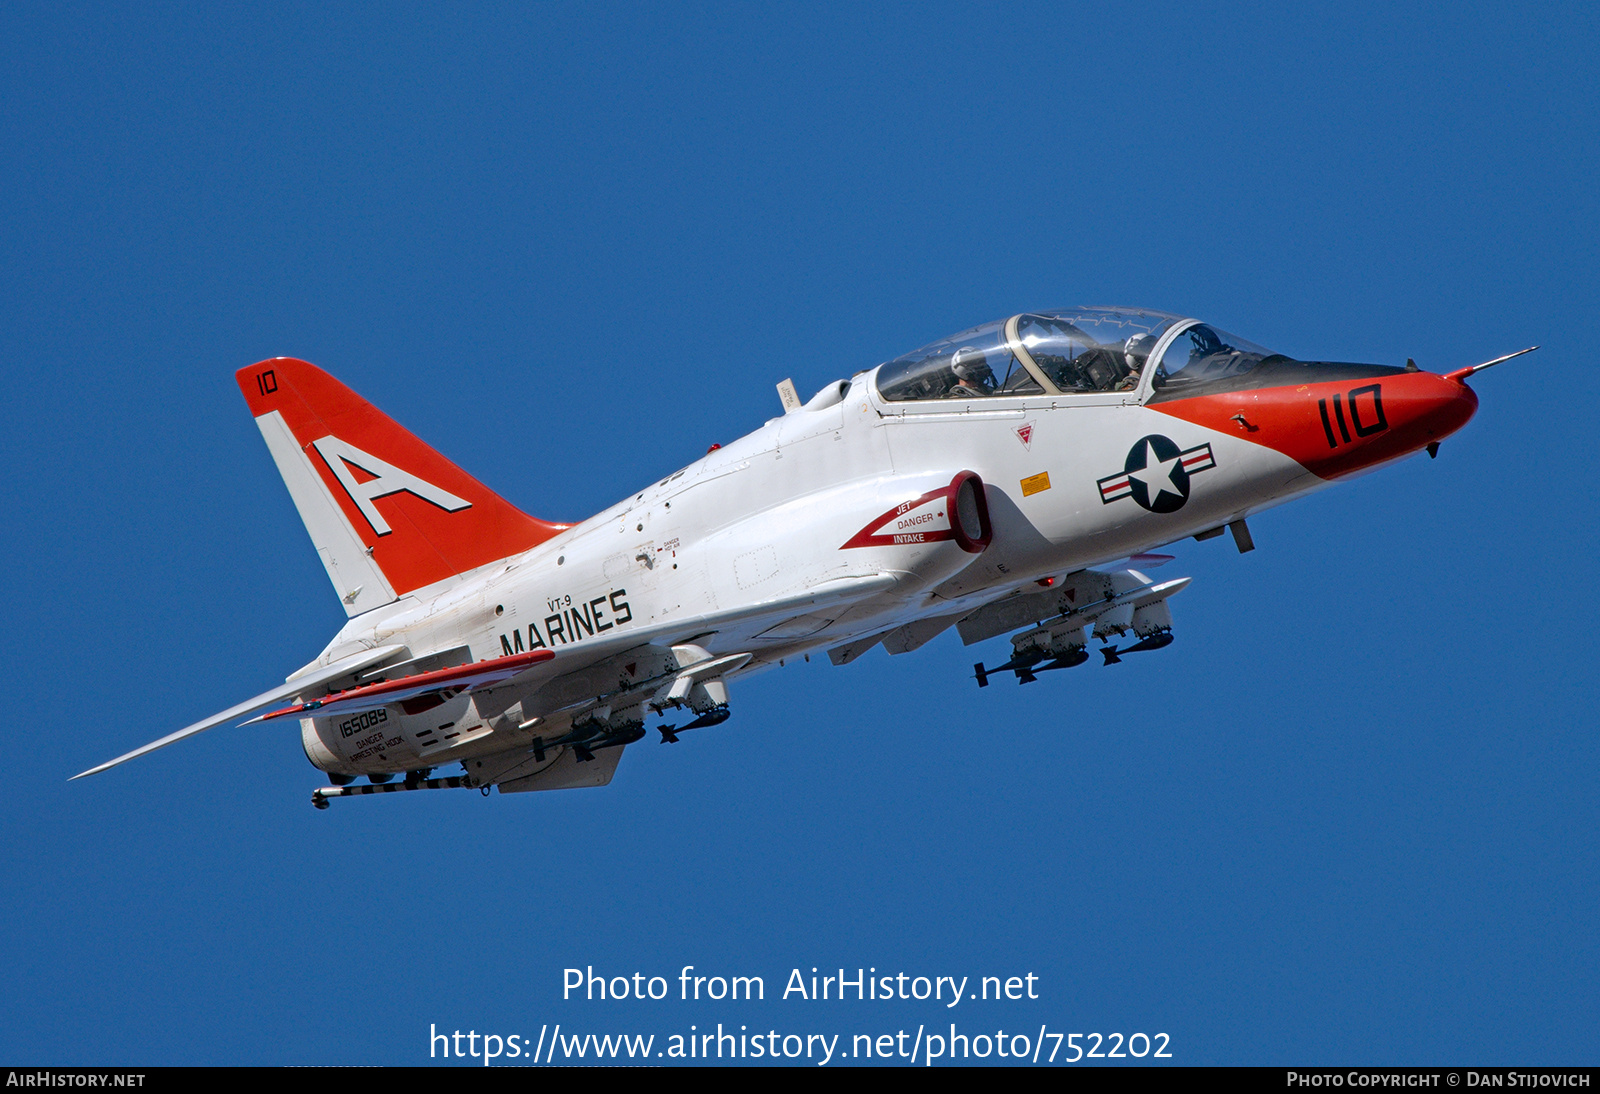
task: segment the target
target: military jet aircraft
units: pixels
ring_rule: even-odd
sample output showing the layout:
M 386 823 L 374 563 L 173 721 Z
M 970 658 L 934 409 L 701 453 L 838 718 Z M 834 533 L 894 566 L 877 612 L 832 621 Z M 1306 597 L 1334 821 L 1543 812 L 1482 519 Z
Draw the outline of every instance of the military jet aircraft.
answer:
M 1247 517 L 1380 464 L 1427 450 L 1464 425 L 1478 406 L 1468 378 L 1519 353 L 1441 375 L 1405 367 L 1295 360 L 1192 318 L 1135 308 L 1087 307 L 1020 313 L 964 331 L 825 387 L 803 404 L 789 380 L 778 385 L 785 413 L 579 524 L 554 523 L 522 513 L 324 371 L 299 359 L 271 358 L 236 373 L 248 405 L 349 618 L 318 657 L 273 689 L 74 777 L 91 775 L 231 720 L 298 722 L 306 755 L 333 783 L 312 792 L 319 809 L 335 797 L 454 786 L 511 792 L 604 785 L 654 716 L 662 743 L 729 718 L 729 681 L 816 651 L 843 666 L 878 645 L 904 655 L 953 626 L 967 645 L 1010 634 L 1009 657 L 973 673 L 980 688 L 1006 673 L 1023 683 L 1088 661 L 1091 637 L 1107 665 L 1172 642 L 1169 600 L 1189 579 L 1154 580 L 1145 573 L 1171 559 L 1157 547 L 1231 532 L 1239 551 L 1253 548 Z

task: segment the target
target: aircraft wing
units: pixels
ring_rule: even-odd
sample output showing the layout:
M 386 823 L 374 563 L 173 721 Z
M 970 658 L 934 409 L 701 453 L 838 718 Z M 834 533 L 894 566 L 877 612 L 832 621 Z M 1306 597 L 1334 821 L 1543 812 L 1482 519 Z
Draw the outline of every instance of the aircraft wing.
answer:
M 76 779 L 101 772 L 274 703 L 302 695 L 328 682 L 390 657 L 404 647 L 392 645 L 363 651 L 291 679 L 283 684 L 244 702 L 72 777 Z
M 579 644 L 520 653 L 361 687 L 262 714 L 255 722 L 311 714 L 318 716 L 371 709 L 430 693 L 488 689 L 516 678 L 519 686 L 539 689 L 559 677 L 579 672 L 624 652 L 648 645 L 670 647 L 720 634 L 736 645 L 777 624 L 817 611 L 839 610 L 893 588 L 897 580 L 892 574 L 877 573 L 833 579 L 804 591 L 730 611 L 681 617 Z M 679 675 L 698 680 L 712 671 L 731 672 L 751 660 L 751 653 L 739 652 L 702 663 Z
M 892 589 L 898 580 L 887 572 L 867 575 L 838 578 L 815 586 L 801 593 L 753 604 L 739 610 L 709 614 L 683 619 L 649 628 L 647 640 L 656 641 L 666 638 L 677 641 L 712 632 L 755 635 L 798 616 L 813 614 L 819 609 L 841 608 Z
M 305 700 L 251 720 L 264 721 L 314 714 L 318 716 L 368 709 L 430 693 L 491 687 L 544 665 L 551 670 L 544 680 L 572 669 L 577 658 L 588 664 L 630 647 L 665 640 L 673 642 L 722 631 L 756 632 L 779 621 L 820 608 L 864 599 L 894 587 L 896 580 L 892 574 L 881 573 L 831 580 L 798 594 L 759 603 L 733 613 L 712 613 L 676 619 L 627 633 L 609 641 L 587 643 L 561 651 L 539 650 L 368 685 L 317 699 Z M 249 700 L 72 777 L 76 779 L 96 774 L 214 727 L 289 699 L 300 699 L 323 684 L 379 662 L 401 650 L 402 646 L 386 646 L 353 655 L 301 676 Z
M 546 649 L 436 670 L 350 689 L 321 698 L 309 700 L 259 715 L 252 722 L 308 715 L 325 716 L 372 709 L 419 696 L 447 691 L 457 693 L 500 683 L 519 675 L 534 665 L 555 658 L 552 651 Z

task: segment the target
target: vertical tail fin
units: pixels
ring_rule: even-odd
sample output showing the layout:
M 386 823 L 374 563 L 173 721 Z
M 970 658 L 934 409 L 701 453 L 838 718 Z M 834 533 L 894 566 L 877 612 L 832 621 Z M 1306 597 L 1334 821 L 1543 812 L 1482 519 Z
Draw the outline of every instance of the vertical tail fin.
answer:
M 515 508 L 321 369 L 294 358 L 274 358 L 237 371 L 236 378 L 337 593 L 352 616 L 395 600 L 399 596 L 531 548 L 569 526 L 535 519 Z

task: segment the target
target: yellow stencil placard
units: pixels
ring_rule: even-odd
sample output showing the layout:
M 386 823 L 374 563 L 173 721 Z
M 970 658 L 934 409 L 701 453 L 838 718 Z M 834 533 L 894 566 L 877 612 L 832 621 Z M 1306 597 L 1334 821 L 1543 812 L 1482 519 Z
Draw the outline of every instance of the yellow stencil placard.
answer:
M 1020 480 L 1021 489 L 1024 497 L 1051 489 L 1051 485 L 1047 471 Z

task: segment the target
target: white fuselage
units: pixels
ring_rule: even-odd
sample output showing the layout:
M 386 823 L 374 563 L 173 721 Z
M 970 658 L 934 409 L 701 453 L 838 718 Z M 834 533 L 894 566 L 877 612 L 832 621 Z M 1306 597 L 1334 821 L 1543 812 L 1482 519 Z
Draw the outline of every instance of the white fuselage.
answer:
M 323 665 L 363 647 L 402 645 L 417 655 L 459 649 L 455 663 L 547 647 L 557 656 L 525 686 L 456 697 L 430 709 L 302 719 L 304 745 L 316 766 L 340 774 L 400 771 L 525 749 L 531 736 L 557 734 L 576 719 L 640 702 L 671 666 L 669 649 L 651 641 L 695 619 L 693 642 L 712 655 L 752 654 L 731 678 L 807 652 L 844 646 L 921 620 L 955 619 L 1038 581 L 1119 559 L 1216 527 L 1327 484 L 1281 452 L 1139 406 L 1135 393 L 884 402 L 865 372 L 536 547 L 438 588 L 425 588 L 350 620 L 318 660 Z M 1210 458 L 1197 466 L 1186 505 L 1168 514 L 1107 497 L 1104 481 L 1121 471 L 1132 447 L 1153 433 Z M 993 536 L 983 550 L 917 534 L 955 517 L 936 501 L 892 519 L 870 543 L 845 545 L 902 505 L 946 487 L 964 470 L 981 477 Z M 760 607 L 816 593 L 815 610 L 796 609 L 777 620 Z M 826 590 L 872 589 L 830 603 Z

